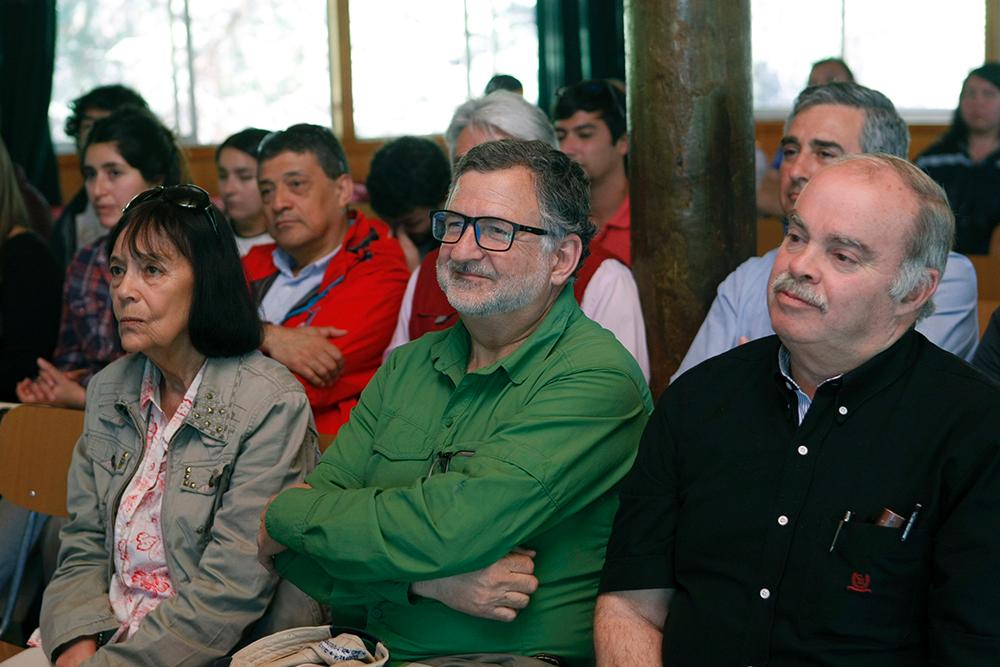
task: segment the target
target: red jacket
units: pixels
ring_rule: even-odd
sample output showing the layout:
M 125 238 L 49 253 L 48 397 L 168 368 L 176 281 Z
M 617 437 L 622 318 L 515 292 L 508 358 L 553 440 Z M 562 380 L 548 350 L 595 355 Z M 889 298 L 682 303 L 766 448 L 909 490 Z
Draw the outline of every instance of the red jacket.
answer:
M 350 410 L 381 363 L 382 355 L 392 336 L 409 273 L 399 243 L 389 236 L 388 227 L 380 221 L 367 219 L 361 213 L 352 211 L 352 219 L 340 251 L 331 259 L 319 287 L 299 303 L 288 309 L 292 316 L 281 323 L 284 327 L 313 326 L 333 326 L 346 330 L 348 334 L 331 340 L 345 357 L 344 369 L 338 380 L 330 387 L 316 387 L 299 377 L 311 404 L 318 432 L 333 435 L 348 419 Z M 278 274 L 272 259 L 275 244 L 255 246 L 243 259 L 244 269 L 258 305 Z
M 434 249 L 422 261 L 413 294 L 413 300 L 408 324 L 409 340 L 415 340 L 425 333 L 445 329 L 454 324 L 458 318 L 457 313 L 448 301 L 437 280 L 436 265 L 439 249 Z M 575 297 L 578 303 L 582 302 L 584 292 L 597 269 L 606 259 L 618 259 L 601 245 L 591 242 L 590 252 L 577 274 L 573 287 Z

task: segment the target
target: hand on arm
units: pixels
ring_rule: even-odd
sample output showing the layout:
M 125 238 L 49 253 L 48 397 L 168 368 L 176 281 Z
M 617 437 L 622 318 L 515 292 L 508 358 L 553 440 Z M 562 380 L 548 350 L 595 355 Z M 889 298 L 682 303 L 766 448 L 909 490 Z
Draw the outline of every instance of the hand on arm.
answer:
M 528 605 L 531 596 L 538 588 L 538 579 L 533 576 L 535 551 L 516 549 L 491 565 L 477 571 L 437 579 L 415 582 L 411 586 L 411 592 L 416 595 L 436 600 L 457 611 L 477 617 L 507 622 L 514 621 L 519 611 Z
M 270 505 L 278 494 L 276 494 L 269 499 L 261 513 L 257 540 L 258 550 L 258 560 L 265 569 L 272 574 L 278 574 L 273 563 L 273 557 L 287 549 L 286 547 L 275 540 L 268 534 L 266 527 L 265 518 Z M 287 488 L 311 489 L 312 487 L 306 483 L 297 483 Z
M 648 589 L 606 593 L 599 596 L 596 604 L 594 633 L 597 662 L 598 667 L 629 667 L 640 664 L 652 667 L 662 667 L 662 637 L 670 600 L 675 592 L 671 589 Z
M 85 373 L 85 369 L 63 372 L 44 359 L 38 358 L 39 375 L 35 380 L 26 378 L 17 384 L 16 391 L 19 400 L 23 403 L 45 403 L 63 407 L 83 409 L 85 403 L 86 391 L 77 380 Z
M 343 370 L 344 358 L 340 350 L 329 339 L 345 335 L 347 331 L 333 327 L 307 327 L 287 328 L 279 325 L 265 324 L 262 351 L 269 356 L 280 362 L 311 384 L 317 387 L 326 387 L 335 383 Z

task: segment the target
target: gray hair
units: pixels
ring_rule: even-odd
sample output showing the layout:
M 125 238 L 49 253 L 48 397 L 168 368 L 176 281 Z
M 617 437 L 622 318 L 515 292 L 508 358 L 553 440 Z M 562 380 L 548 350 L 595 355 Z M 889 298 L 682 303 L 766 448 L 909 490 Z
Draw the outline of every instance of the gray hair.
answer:
M 554 127 L 543 111 L 538 107 L 528 102 L 521 96 L 505 90 L 499 90 L 488 95 L 467 101 L 456 109 L 445 135 L 452 164 L 456 161 L 455 151 L 458 137 L 465 128 L 471 126 L 488 134 L 495 139 L 511 138 L 526 141 L 536 140 L 544 142 L 555 149 L 559 146 Z
M 596 232 L 596 227 L 590 218 L 590 197 L 589 180 L 582 168 L 562 152 L 542 141 L 524 141 L 505 139 L 478 145 L 465 154 L 456 164 L 448 200 L 450 204 L 462 175 L 467 172 L 487 173 L 521 167 L 528 169 L 532 175 L 542 225 L 549 233 L 543 237 L 543 247 L 551 253 L 561 240 L 573 233 L 581 239 L 583 250 L 577 267 L 578 271 L 589 253 L 589 244 Z
M 818 105 L 838 105 L 856 108 L 865 112 L 865 120 L 861 131 L 860 144 L 863 153 L 883 153 L 906 159 L 909 154 L 910 135 L 907 124 L 898 113 L 893 104 L 886 96 L 878 91 L 851 82 L 836 82 L 806 88 L 797 97 L 790 115 L 786 122 L 785 133 L 787 134 L 794 118 L 801 112 Z
M 886 170 L 891 170 L 909 190 L 916 200 L 917 211 L 913 219 L 913 231 L 908 237 L 904 257 L 898 272 L 890 287 L 890 296 L 899 303 L 915 290 L 925 286 L 931 281 L 927 269 L 937 270 L 940 276 L 944 273 L 954 236 L 955 220 L 944 190 L 922 170 L 906 160 L 884 153 L 848 155 L 831 164 L 849 163 L 870 176 Z M 918 315 L 918 320 L 928 317 L 935 311 L 932 297 L 922 307 Z

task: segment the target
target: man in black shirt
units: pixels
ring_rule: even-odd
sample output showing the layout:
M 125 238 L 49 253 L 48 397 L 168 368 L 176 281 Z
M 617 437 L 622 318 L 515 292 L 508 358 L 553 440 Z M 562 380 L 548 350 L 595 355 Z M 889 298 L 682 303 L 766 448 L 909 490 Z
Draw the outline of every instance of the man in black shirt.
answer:
M 776 335 L 754 341 L 712 359 L 679 378 L 664 395 L 646 429 L 635 466 L 623 484 L 620 508 L 608 550 L 595 619 L 598 665 L 1000 665 L 1000 447 L 1000 390 L 983 376 L 912 329 L 917 319 L 929 313 L 955 228 L 944 193 L 916 167 L 898 158 L 877 154 L 845 157 L 818 171 L 799 196 L 771 275 L 767 306 Z

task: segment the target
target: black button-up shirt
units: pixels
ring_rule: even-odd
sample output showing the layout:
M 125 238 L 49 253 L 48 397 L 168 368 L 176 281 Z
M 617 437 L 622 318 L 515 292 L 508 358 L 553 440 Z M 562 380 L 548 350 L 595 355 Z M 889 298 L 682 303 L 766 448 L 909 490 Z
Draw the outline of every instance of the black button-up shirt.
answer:
M 853 371 L 820 386 L 801 425 L 793 387 L 778 371 L 778 338 L 770 337 L 749 343 L 694 368 L 671 385 L 648 423 L 634 468 L 625 481 L 600 590 L 675 589 L 664 630 L 663 655 L 667 665 L 1000 665 L 1000 388 L 964 363 L 911 330 L 891 347 Z M 903 530 L 874 524 L 886 509 L 908 518 L 922 505 L 904 542 Z

